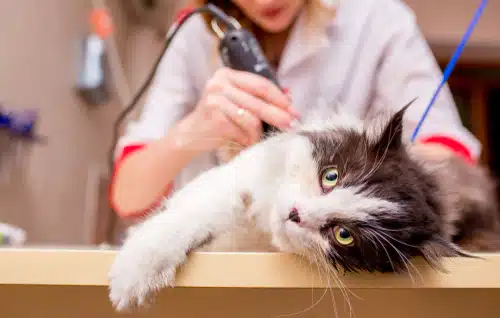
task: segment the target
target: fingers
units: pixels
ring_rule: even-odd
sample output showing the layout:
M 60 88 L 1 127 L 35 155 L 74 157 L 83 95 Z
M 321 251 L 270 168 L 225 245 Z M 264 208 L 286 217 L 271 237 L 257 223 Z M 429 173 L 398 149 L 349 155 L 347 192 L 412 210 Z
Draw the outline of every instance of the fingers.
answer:
M 292 108 L 290 100 L 286 94 L 279 89 L 274 83 L 263 77 L 252 73 L 237 71 L 226 68 L 222 68 L 217 71 L 206 84 L 203 97 L 200 103 L 200 114 L 204 114 L 200 119 L 205 116 L 204 122 L 209 124 L 214 133 L 224 139 L 228 139 L 243 145 L 254 144 L 260 140 L 262 132 L 262 120 L 282 130 L 287 130 L 295 124 L 299 116 L 296 111 Z
M 237 107 L 230 102 L 227 98 L 222 95 L 211 95 L 207 97 L 207 110 L 209 115 L 207 119 L 208 120 L 213 122 L 215 127 L 220 133 L 222 138 L 236 142 L 242 145 L 249 145 L 252 138 L 248 136 L 247 130 L 241 126 L 243 126 L 242 119 L 238 119 L 239 123 L 235 120 L 233 118 L 243 117 L 237 113 Z M 246 124 L 247 128 L 248 124 Z
M 282 130 L 286 130 L 292 126 L 299 117 L 298 113 L 292 107 L 288 96 L 269 80 L 261 76 L 247 72 L 233 70 L 226 68 L 222 68 L 217 71 L 214 77 L 212 77 L 210 85 L 216 91 L 221 92 L 237 105 L 246 109 L 254 114 L 262 120 Z
M 247 92 L 252 95 L 257 97 L 270 104 L 283 109 L 291 108 L 290 100 L 276 85 L 266 78 L 252 73 L 233 70 L 225 70 L 223 74 L 233 85 Z
M 225 98 L 226 102 L 221 104 L 220 105 L 221 110 L 239 127 L 244 131 L 248 139 L 248 144 L 253 144 L 259 141 L 261 137 L 261 133 L 262 129 L 261 120 L 256 116 L 250 112 L 244 109 L 239 107 L 229 99 Z
M 288 130 L 296 119 L 296 117 L 286 110 L 268 103 L 263 100 L 233 86 L 228 85 L 223 88 L 223 94 L 229 98 L 233 103 L 255 115 L 258 118 L 282 130 Z

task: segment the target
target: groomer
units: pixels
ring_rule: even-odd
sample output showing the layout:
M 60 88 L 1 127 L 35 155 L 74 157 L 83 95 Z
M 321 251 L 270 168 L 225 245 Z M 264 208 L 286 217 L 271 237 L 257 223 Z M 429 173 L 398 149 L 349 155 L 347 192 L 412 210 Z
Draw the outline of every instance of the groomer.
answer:
M 414 14 L 399 0 L 347 0 L 343 1 L 297 0 L 223 0 L 199 1 L 194 4 L 213 3 L 235 18 L 256 35 L 282 86 L 288 88 L 284 92 L 265 79 L 255 75 L 223 68 L 217 54 L 218 39 L 203 16 L 192 16 L 182 28 L 165 54 L 139 120 L 130 124 L 118 144 L 110 197 L 113 208 L 124 218 L 133 218 L 140 215 L 156 204 L 163 196 L 174 191 L 200 173 L 220 163 L 214 153 L 227 142 L 236 142 L 245 147 L 258 142 L 261 134 L 261 119 L 285 131 L 313 111 L 331 112 L 340 107 L 364 119 L 392 109 L 398 109 L 416 97 L 418 97 L 405 116 L 408 139 L 440 81 L 442 74 L 430 50 L 417 25 Z M 416 147 L 434 156 L 458 155 L 472 163 L 479 157 L 481 146 L 471 133 L 463 127 L 450 91 L 446 86 L 441 92 L 422 129 Z

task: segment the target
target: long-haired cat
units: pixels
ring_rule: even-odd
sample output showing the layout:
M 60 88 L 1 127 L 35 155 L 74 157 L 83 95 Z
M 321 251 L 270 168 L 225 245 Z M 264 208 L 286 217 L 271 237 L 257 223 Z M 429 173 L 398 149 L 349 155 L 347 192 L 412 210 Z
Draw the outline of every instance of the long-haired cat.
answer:
M 257 238 L 266 243 L 262 248 L 294 253 L 308 257 L 312 251 L 321 251 L 324 257 L 333 267 L 349 271 L 404 272 L 411 257 L 421 256 L 432 266 L 439 266 L 439 257 L 467 256 L 463 249 L 473 251 L 500 248 L 500 230 L 493 183 L 480 167 L 471 165 L 459 158 L 432 159 L 421 156 L 403 142 L 403 119 L 407 105 L 378 129 L 376 125 L 364 127 L 362 123 L 349 125 L 339 120 L 299 128 L 293 132 L 279 133 L 240 153 L 229 162 L 203 173 L 177 192 L 150 216 L 130 231 L 110 270 L 110 299 L 117 310 L 143 305 L 160 288 L 174 285 L 176 270 L 187 258 L 188 253 L 194 249 L 215 247 L 220 250 L 246 250 L 245 244 Z

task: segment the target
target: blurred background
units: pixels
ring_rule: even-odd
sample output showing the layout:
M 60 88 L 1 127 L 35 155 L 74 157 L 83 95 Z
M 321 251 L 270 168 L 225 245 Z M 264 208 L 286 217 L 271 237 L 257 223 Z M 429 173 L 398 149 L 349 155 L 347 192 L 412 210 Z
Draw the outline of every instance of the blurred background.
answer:
M 21 1 L 3 0 L 0 15 L 0 110 L 4 113 L 21 114 L 20 123 L 36 123 L 31 129 L 39 140 L 22 130 L 2 129 L 0 112 L 0 222 L 25 229 L 29 245 L 92 245 L 114 241 L 125 225 L 115 217 L 109 208 L 107 197 L 109 174 L 107 170 L 107 154 L 111 141 L 112 125 L 127 99 L 135 93 L 146 77 L 161 49 L 166 31 L 177 11 L 186 4 L 187 0 L 25 0 Z M 500 176 L 500 68 L 500 0 L 491 0 L 488 5 L 449 81 L 464 122 L 484 145 L 482 161 L 490 167 L 494 175 Z M 415 12 L 420 25 L 437 59 L 444 68 L 457 45 L 478 5 L 480 0 L 405 0 Z M 120 72 L 105 72 L 107 94 L 97 96 L 100 102 L 93 102 L 79 93 L 78 86 L 84 52 L 96 48 L 84 46 L 90 31 L 89 16 L 93 9 L 105 5 L 113 18 L 113 30 L 103 51 L 109 56 L 109 67 Z

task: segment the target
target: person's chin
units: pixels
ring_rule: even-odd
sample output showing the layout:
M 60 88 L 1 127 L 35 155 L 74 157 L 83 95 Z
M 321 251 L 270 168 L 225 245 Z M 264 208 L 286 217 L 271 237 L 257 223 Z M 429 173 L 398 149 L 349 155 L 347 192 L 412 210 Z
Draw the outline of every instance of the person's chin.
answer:
M 288 28 L 291 23 L 291 21 L 285 20 L 280 20 L 282 19 L 276 20 L 267 19 L 262 21 L 261 21 L 260 25 L 262 29 L 263 29 L 267 32 L 272 33 L 278 33 L 284 31 Z

